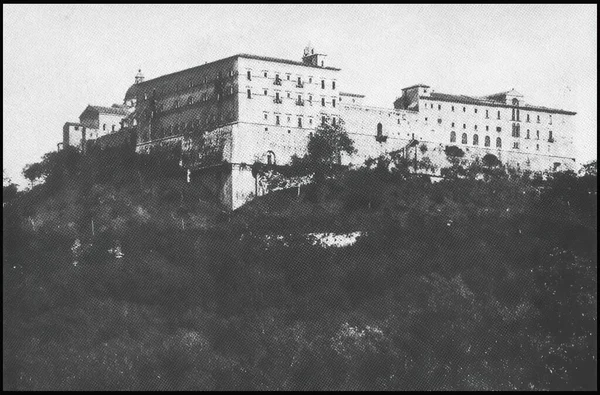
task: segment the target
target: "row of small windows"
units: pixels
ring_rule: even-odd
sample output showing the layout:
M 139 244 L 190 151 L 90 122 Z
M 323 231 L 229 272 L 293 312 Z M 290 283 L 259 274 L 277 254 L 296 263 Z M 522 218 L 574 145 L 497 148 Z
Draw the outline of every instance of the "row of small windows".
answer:
M 485 136 L 484 141 L 484 147 L 491 147 L 491 140 L 489 136 Z M 468 137 L 466 133 L 463 133 L 461 137 L 461 144 L 468 144 Z M 479 145 L 479 137 L 477 134 L 473 134 L 472 145 Z M 496 143 L 495 148 L 502 148 L 502 139 L 499 137 L 496 138 Z M 451 131 L 450 138 L 450 142 L 456 142 L 456 133 Z M 520 149 L 520 143 L 514 140 L 512 149 Z M 536 150 L 539 150 L 539 144 L 536 144 Z
M 512 108 L 512 115 L 511 120 L 516 121 L 520 121 L 520 108 Z M 489 110 L 485 109 L 485 119 L 489 119 Z M 531 122 L 530 114 L 526 114 L 526 122 Z M 497 112 L 497 119 L 500 120 L 501 118 L 501 112 L 499 109 Z M 552 114 L 549 114 L 549 124 L 552 124 Z M 537 123 L 541 123 L 540 115 L 537 115 Z M 455 107 L 453 104 L 451 107 L 451 111 L 455 112 Z M 434 108 L 433 103 L 429 103 L 429 108 Z M 442 105 L 438 104 L 438 110 L 442 110 Z M 463 112 L 466 112 L 466 106 L 462 106 Z M 478 109 L 474 107 L 474 113 L 478 113 Z M 427 108 L 427 103 L 425 103 L 425 108 Z
M 304 88 L 304 83 L 302 77 L 298 76 L 296 82 L 296 87 L 300 88 Z M 274 85 L 281 85 L 282 80 L 279 74 L 275 74 Z M 252 81 L 252 74 L 251 70 L 247 70 L 247 80 Z M 326 88 L 326 81 L 321 79 L 321 88 L 324 89 Z M 334 91 L 336 88 L 336 81 L 331 81 L 331 86 Z M 309 77 L 308 81 L 309 85 L 313 83 L 313 78 Z M 291 81 L 291 75 L 287 73 L 286 78 L 289 81 Z M 268 79 L 268 72 L 263 72 L 263 76 Z
M 280 95 L 280 92 L 275 92 L 274 102 L 280 104 L 283 102 Z M 295 103 L 300 106 L 304 106 L 305 102 L 301 95 L 298 95 Z M 247 98 L 250 99 L 252 98 L 253 94 L 251 89 L 247 89 Z M 321 99 L 321 106 L 326 107 L 326 100 L 323 96 Z M 336 99 L 332 97 L 331 103 L 332 107 L 336 107 Z M 308 101 L 312 106 L 313 100 L 313 96 L 309 95 Z M 287 98 L 291 98 L 291 93 L 287 91 Z M 268 91 L 264 89 L 264 95 L 267 95 Z
M 484 141 L 484 146 L 489 148 L 491 144 L 491 140 L 489 136 L 485 136 Z M 468 144 L 468 137 L 466 133 L 463 133 L 461 137 L 461 143 L 464 144 Z M 476 133 L 473 136 L 473 141 L 472 145 L 479 145 L 479 137 Z M 502 140 L 499 136 L 496 139 L 496 147 L 501 149 L 502 145 Z M 450 135 L 450 142 L 456 142 L 456 134 L 453 130 Z
M 520 138 L 520 124 L 514 123 L 512 126 L 512 137 Z M 553 135 L 552 131 L 548 131 L 548 142 L 554 142 Z M 531 130 L 527 129 L 526 139 L 530 139 L 530 131 Z M 536 133 L 536 139 L 540 139 L 540 134 L 539 129 Z M 500 126 L 496 127 L 496 132 L 501 132 L 502 130 Z M 438 124 L 442 124 L 442 119 L 438 119 Z M 474 124 L 474 130 L 478 130 L 478 126 Z M 455 123 L 453 121 L 450 126 L 455 127 Z M 489 131 L 489 126 L 486 125 L 486 131 Z M 463 129 L 466 129 L 466 124 L 463 124 Z
M 275 125 L 277 126 L 281 125 L 281 115 L 277 114 L 275 116 Z M 297 117 L 297 127 L 299 128 L 303 128 L 303 118 L 301 117 Z M 326 124 L 327 122 L 328 117 L 323 115 L 321 120 L 322 124 Z M 331 120 L 332 126 L 336 126 L 337 122 L 336 118 L 332 116 Z M 309 126 L 313 126 L 313 118 L 308 118 Z M 264 112 L 264 120 L 268 121 L 268 114 Z M 289 124 L 291 121 L 291 116 L 287 116 L 287 123 Z

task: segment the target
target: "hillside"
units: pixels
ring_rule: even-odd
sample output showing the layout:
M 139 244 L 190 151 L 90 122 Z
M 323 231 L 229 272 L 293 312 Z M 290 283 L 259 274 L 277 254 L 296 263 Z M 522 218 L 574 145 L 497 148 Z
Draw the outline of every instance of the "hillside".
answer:
M 3 388 L 19 390 L 242 390 L 588 390 L 597 389 L 597 176 L 558 173 L 545 180 L 504 176 L 487 181 L 455 178 L 433 183 L 426 178 L 373 169 L 351 170 L 316 185 L 270 193 L 229 214 L 209 202 L 210 196 L 187 182 L 176 166 L 145 162 L 134 154 L 103 153 L 95 158 L 59 162 L 42 183 L 4 206 L 4 287 Z M 317 232 L 362 232 L 354 244 L 342 248 L 314 246 L 305 235 Z M 114 253 L 118 245 L 123 256 Z

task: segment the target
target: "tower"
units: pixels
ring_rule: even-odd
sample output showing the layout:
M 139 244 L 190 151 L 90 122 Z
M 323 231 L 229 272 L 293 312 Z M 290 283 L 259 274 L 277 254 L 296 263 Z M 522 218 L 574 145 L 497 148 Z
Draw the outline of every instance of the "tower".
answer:
M 135 77 L 135 84 L 136 84 L 140 83 L 144 81 L 144 76 L 141 71 L 141 69 L 139 69 L 138 72 Z
M 302 59 L 303 63 L 308 65 L 320 67 L 325 67 L 324 57 L 328 55 L 323 54 L 315 53 L 314 49 L 310 43 L 305 47 L 304 52 Z

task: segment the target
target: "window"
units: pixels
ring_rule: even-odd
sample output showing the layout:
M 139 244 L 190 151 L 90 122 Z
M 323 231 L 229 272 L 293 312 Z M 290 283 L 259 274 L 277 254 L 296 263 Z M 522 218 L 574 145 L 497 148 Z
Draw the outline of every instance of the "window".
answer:
M 497 115 L 497 119 L 501 119 L 501 113 L 498 109 Z
M 189 105 L 193 104 L 194 101 L 193 96 L 189 96 L 191 97 L 188 97 L 188 105 Z
M 489 110 L 486 110 L 486 114 L 485 117 L 488 118 L 489 118 Z
M 302 128 L 302 118 L 298 118 L 298 127 L 301 128 Z
M 476 125 L 474 125 L 474 129 L 477 130 L 478 128 L 478 126 Z
M 112 132 L 116 131 L 115 130 L 115 126 L 113 123 L 112 128 Z
M 274 165 L 275 163 L 275 156 L 273 152 L 272 151 L 268 151 L 267 154 L 267 164 L 270 165 Z
M 502 146 L 502 142 L 500 137 L 499 136 L 496 140 L 496 148 L 501 148 Z
M 454 113 L 454 106 L 452 106 L 451 109 Z
M 74 130 L 77 131 L 79 130 L 79 126 L 74 126 Z
M 332 99 L 332 106 L 335 107 L 336 105 L 336 100 L 334 99 Z
M 451 127 L 455 127 L 455 123 L 453 121 L 451 124 Z
M 539 150 L 539 144 L 536 144 L 536 150 Z
M 489 131 L 489 127 L 490 126 L 486 125 L 486 131 Z
M 106 130 L 106 124 L 103 124 L 103 130 Z
M 336 126 L 336 119 L 334 116 L 332 119 L 332 125 L 335 126 Z
M 537 115 L 537 123 L 540 123 L 540 117 L 541 116 Z
M 491 146 L 490 145 L 490 138 L 489 136 L 485 136 L 484 142 L 484 146 L 487 147 Z
M 265 88 L 264 93 L 265 97 L 268 93 L 268 92 Z
M 309 77 L 309 83 L 313 84 L 312 83 L 312 77 Z
M 442 123 L 442 119 L 438 119 L 437 121 L 439 125 L 440 124 Z
M 462 136 L 461 143 L 463 144 L 467 144 L 468 142 L 468 138 L 466 133 L 463 133 Z
M 287 98 L 291 98 L 291 93 L 289 92 L 287 92 Z
M 478 111 L 477 107 L 476 109 L 475 107 L 474 112 L 477 113 Z
M 383 134 L 382 128 L 382 124 L 380 123 L 377 124 L 376 132 L 377 137 L 381 137 Z
M 263 74 L 266 79 L 268 77 L 268 73 L 267 72 L 263 72 L 265 73 Z
M 536 139 L 539 140 L 539 130 L 537 130 L 536 133 Z
M 309 118 L 309 124 L 312 125 L 312 118 Z
M 456 134 L 453 130 L 450 135 L 450 142 L 456 142 Z
M 312 103 L 312 95 L 309 95 L 309 103 L 313 104 Z
M 326 123 L 326 117 L 324 116 L 322 116 L 322 124 L 325 125 Z
M 289 74 L 286 76 L 288 81 L 290 80 L 290 75 Z
M 476 134 L 474 134 L 473 137 L 473 145 L 478 145 L 479 143 L 478 139 L 478 135 Z
M 463 107 L 463 112 L 466 112 L 466 107 Z
M 512 125 L 512 137 L 520 137 L 520 124 L 514 123 Z
M 251 80 L 251 72 L 249 69 L 247 72 L 247 79 L 250 80 Z
M 280 116 L 278 115 L 275 116 L 276 120 L 275 118 L 275 123 L 276 125 L 280 125 Z
M 266 113 L 264 113 L 264 119 L 267 120 L 268 118 L 268 114 Z
M 552 114 L 550 114 L 549 117 L 549 124 L 552 124 Z
M 334 81 L 332 81 L 332 89 L 335 90 L 336 88 L 336 82 Z
M 548 141 L 552 143 L 553 142 L 554 142 L 552 131 L 549 131 L 549 134 Z
M 526 134 L 526 139 L 530 139 L 530 131 L 531 130 L 527 129 Z
M 251 89 L 247 89 L 247 98 L 249 99 L 253 98 L 252 97 Z
M 466 124 L 463 124 L 463 129 L 466 129 Z
M 321 102 L 323 107 L 324 105 L 325 107 L 325 98 L 322 98 Z
M 499 127 L 496 127 L 496 131 L 499 132 L 501 132 L 502 128 L 501 130 L 501 127 L 497 126 Z
M 279 96 L 279 92 L 276 92 L 275 95 L 276 95 L 275 98 L 275 102 L 277 103 L 281 103 L 281 100 Z
M 526 122 L 530 122 L 530 116 L 528 113 L 526 117 Z
M 519 142 L 513 142 L 513 149 L 519 149 Z
M 441 110 L 441 105 L 438 105 L 438 110 Z
M 325 89 L 325 80 L 323 80 L 322 79 L 321 84 L 322 89 Z

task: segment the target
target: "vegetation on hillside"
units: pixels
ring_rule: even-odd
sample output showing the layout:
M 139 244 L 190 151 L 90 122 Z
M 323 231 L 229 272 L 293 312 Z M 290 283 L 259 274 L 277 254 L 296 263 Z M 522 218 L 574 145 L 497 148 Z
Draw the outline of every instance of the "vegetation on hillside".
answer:
M 488 163 L 468 167 L 463 176 L 432 183 L 427 176 L 411 176 L 401 158 L 394 167 L 382 160 L 367 167 L 320 180 L 318 199 L 313 199 L 315 185 L 307 186 L 300 195 L 281 190 L 257 199 L 229 215 L 206 203 L 204 192 L 185 182 L 177 157 L 162 153 L 139 155 L 128 147 L 91 152 L 86 156 L 67 150 L 47 155 L 42 162 L 44 181 L 25 193 L 4 189 L 3 248 L 3 390 L 592 390 L 597 388 L 597 174 L 595 162 L 586 167 L 579 176 L 572 172 L 548 174 L 545 178 L 512 173 Z M 365 231 L 354 245 L 338 249 L 317 247 L 298 235 L 318 231 L 344 232 Z M 290 235 L 288 245 L 264 246 L 260 234 Z M 119 258 L 112 252 L 118 244 L 125 256 Z

